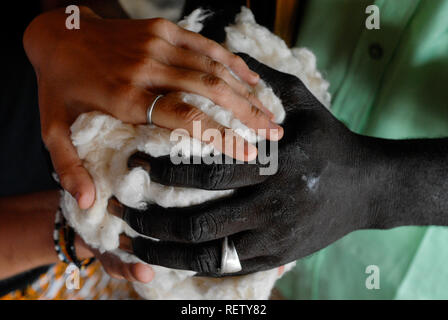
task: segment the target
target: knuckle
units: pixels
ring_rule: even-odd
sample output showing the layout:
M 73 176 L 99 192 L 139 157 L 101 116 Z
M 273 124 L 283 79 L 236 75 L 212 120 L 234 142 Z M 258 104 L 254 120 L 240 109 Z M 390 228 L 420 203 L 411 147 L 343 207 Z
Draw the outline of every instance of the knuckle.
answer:
M 212 57 L 215 57 L 219 56 L 223 48 L 217 43 L 214 41 L 210 39 L 206 38 L 205 46 L 207 54 Z
M 50 145 L 52 137 L 54 136 L 53 131 L 54 133 L 54 129 L 51 127 L 53 126 L 45 126 L 47 127 L 42 127 L 41 132 L 42 139 L 44 143 L 47 147 Z
M 57 123 L 51 123 L 47 125 L 43 125 L 41 129 L 41 134 L 42 140 L 47 147 L 52 144 L 53 139 L 60 137 L 63 133 L 64 129 L 62 125 Z
M 251 91 L 245 88 L 244 87 L 244 91 L 243 94 L 244 98 L 248 100 L 249 101 L 253 101 L 257 99 L 255 94 Z
M 178 117 L 183 119 L 189 122 L 200 121 L 201 121 L 205 119 L 205 114 L 200 110 L 187 104 L 183 103 L 177 103 L 172 106 L 174 114 Z
M 156 36 L 149 36 L 146 40 L 144 44 L 147 51 L 151 53 L 151 52 L 155 52 L 159 51 L 163 47 L 165 43 L 164 40 Z
M 128 269 L 126 264 L 122 263 L 121 262 L 118 266 L 119 273 L 127 280 L 129 281 L 130 277 L 130 273 Z
M 70 173 L 68 169 L 69 168 L 62 168 L 57 171 L 57 175 L 60 181 L 61 185 L 64 189 L 68 189 L 68 185 L 67 184 L 70 178 Z
M 207 56 L 205 61 L 207 70 L 212 74 L 217 75 L 221 75 L 225 73 L 226 72 L 226 68 L 220 63 L 210 58 L 209 59 Z
M 216 165 L 212 167 L 212 168 L 209 176 L 205 177 L 209 189 L 217 189 L 221 186 L 222 186 L 226 173 L 225 167 L 222 165 Z
M 219 266 L 219 261 L 218 254 L 217 250 L 213 247 L 204 247 L 198 251 L 194 260 L 193 258 L 194 264 L 194 269 L 201 273 L 217 273 Z
M 127 119 L 131 115 L 130 111 L 134 111 L 136 106 L 140 104 L 143 98 L 140 90 L 132 85 L 119 85 L 114 89 L 113 100 L 113 105 L 111 108 L 112 113 L 120 117 L 125 117 L 122 119 Z
M 225 140 L 228 130 L 228 128 L 220 124 L 218 125 L 217 125 L 216 129 L 219 134 L 221 138 L 221 142 L 222 144 Z M 221 146 L 222 150 L 224 146 Z
M 134 100 L 136 96 L 138 91 L 131 85 L 121 85 L 116 87 L 114 91 L 117 101 L 126 101 L 127 103 Z
M 253 105 L 251 105 L 251 109 L 250 114 L 251 112 L 252 117 L 256 118 L 260 118 L 264 117 L 264 114 L 262 110 Z
M 246 66 L 246 64 L 242 58 L 240 56 L 236 55 L 232 55 L 232 58 L 230 60 L 230 64 L 235 67 Z
M 164 33 L 169 28 L 171 23 L 167 20 L 159 17 L 160 18 L 154 18 L 149 20 L 148 23 L 149 30 L 157 34 Z
M 204 237 L 204 232 L 207 232 L 207 226 L 206 224 L 201 217 L 191 217 L 189 220 L 189 231 L 187 241 L 193 243 L 199 243 Z
M 143 58 L 143 57 L 136 60 L 130 62 L 125 66 L 121 72 L 122 76 L 117 83 L 112 85 L 113 89 L 120 89 L 121 86 L 126 85 L 132 85 L 136 83 L 143 81 L 148 78 L 148 70 L 150 70 L 153 64 L 152 59 L 147 57 Z
M 227 86 L 223 80 L 216 76 L 211 74 L 207 74 L 203 76 L 202 77 L 202 81 L 205 86 L 219 94 L 223 93 L 223 92 L 227 91 Z
M 194 243 L 198 243 L 210 240 L 215 238 L 218 231 L 216 220 L 212 218 L 211 214 L 204 214 L 200 215 L 191 217 L 189 222 L 190 226 L 190 230 L 187 241 Z

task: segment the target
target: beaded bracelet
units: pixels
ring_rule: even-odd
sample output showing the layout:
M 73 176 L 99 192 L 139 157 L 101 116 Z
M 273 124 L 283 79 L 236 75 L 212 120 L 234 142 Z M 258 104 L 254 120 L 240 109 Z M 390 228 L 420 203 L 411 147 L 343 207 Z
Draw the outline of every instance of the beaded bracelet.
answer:
M 58 256 L 61 261 L 68 264 L 71 263 L 75 264 L 79 269 L 84 268 L 91 264 L 95 259 L 95 258 L 86 259 L 82 261 L 79 261 L 76 255 L 75 244 L 74 242 L 75 238 L 75 233 L 73 229 L 67 223 L 61 212 L 59 207 L 55 218 L 55 226 L 53 234 L 53 238 L 56 252 Z

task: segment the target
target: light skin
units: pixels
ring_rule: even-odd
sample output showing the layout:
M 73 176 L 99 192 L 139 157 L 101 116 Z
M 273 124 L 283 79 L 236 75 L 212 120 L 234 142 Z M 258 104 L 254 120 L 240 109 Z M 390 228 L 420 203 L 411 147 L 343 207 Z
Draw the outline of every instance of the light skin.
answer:
M 194 107 L 182 101 L 179 91 L 199 94 L 230 110 L 247 126 L 254 129 L 275 129 L 271 135 L 267 132 L 267 139 L 280 140 L 284 130 L 272 121 L 272 115 L 252 93 L 251 87 L 258 82 L 259 76 L 250 70 L 241 58 L 231 53 L 218 44 L 195 33 L 187 31 L 164 19 L 136 20 L 103 19 L 88 8 L 81 6 L 81 29 L 68 31 L 65 27 L 65 10 L 57 9 L 40 15 L 29 25 L 24 35 L 24 48 L 37 74 L 39 94 L 39 103 L 43 140 L 50 153 L 54 167 L 61 181 L 62 186 L 76 198 L 80 207 L 87 210 L 95 200 L 95 189 L 92 179 L 79 158 L 70 138 L 70 126 L 81 112 L 100 111 L 132 124 L 146 124 L 146 110 L 158 94 L 166 94 L 157 103 L 153 111 L 152 118 L 154 124 L 170 129 L 184 129 L 193 134 L 193 121 L 201 121 L 202 130 L 213 128 L 222 132 L 224 144 L 215 146 L 231 157 L 246 161 L 254 159 L 257 154 L 256 147 L 246 142 L 235 133 L 230 134 L 225 128 Z M 243 146 L 243 151 L 224 147 L 232 138 L 237 140 L 236 146 Z M 230 67 L 241 80 L 236 80 L 225 66 Z
M 55 216 L 58 207 L 60 194 L 58 190 L 46 191 L 17 196 L 0 198 L 0 244 L 0 280 L 37 267 L 59 262 L 54 246 L 53 235 Z M 101 254 L 87 245 L 80 237 L 76 234 L 75 245 L 77 257 L 82 260 L 95 256 L 102 264 L 105 270 L 114 278 L 132 281 L 148 282 L 152 280 L 154 273 L 150 266 L 141 263 L 129 264 L 124 263 L 115 255 L 108 253 Z
M 272 121 L 273 116 L 252 93 L 252 87 L 258 83 L 259 76 L 248 68 L 244 61 L 215 42 L 192 32 L 187 31 L 164 19 L 136 20 L 104 19 L 87 7 L 80 6 L 80 30 L 67 30 L 65 26 L 66 14 L 64 9 L 50 10 L 58 1 L 52 1 L 43 7 L 49 10 L 33 20 L 26 30 L 23 39 L 24 48 L 35 70 L 38 82 L 40 114 L 43 140 L 51 156 L 54 168 L 60 179 L 62 187 L 73 195 L 82 209 L 90 208 L 95 199 L 95 189 L 92 179 L 79 158 L 70 138 L 70 126 L 81 113 L 98 110 L 130 124 L 146 124 L 146 111 L 158 94 L 164 94 L 153 109 L 152 118 L 153 124 L 170 129 L 186 129 L 194 138 L 202 139 L 202 132 L 208 129 L 218 129 L 222 134 L 222 144 L 212 141 L 217 149 L 234 158 L 247 161 L 254 159 L 257 154 L 256 148 L 197 109 L 183 101 L 180 92 L 200 94 L 229 110 L 251 129 L 277 129 L 272 131 L 267 130 L 266 139 L 280 140 L 284 130 Z M 17 264 L 2 266 L 0 278 L 43 264 L 57 262 L 52 243 L 44 235 L 51 235 L 56 204 L 39 216 L 40 222 L 46 226 L 38 231 L 42 241 L 32 241 L 27 233 L 16 244 L 22 250 L 14 250 L 13 256 Z M 151 280 L 153 275 L 152 269 L 144 264 L 125 264 L 112 255 L 101 255 L 87 246 L 78 236 L 75 250 L 81 250 L 80 256 L 97 256 L 108 273 L 117 278 L 147 282 Z M 21 216 L 14 209 L 0 213 L 11 221 L 10 228 L 29 225 L 30 229 L 37 218 L 36 210 L 31 208 Z M 193 130 L 193 121 L 200 121 L 202 130 L 198 136 Z M 242 150 L 225 147 L 232 140 L 236 146 L 242 146 Z M 31 251 L 38 253 L 40 258 L 33 261 Z M 234 79 L 227 67 L 231 69 L 241 80 Z M 0 254 L 11 255 L 13 251 L 5 249 Z

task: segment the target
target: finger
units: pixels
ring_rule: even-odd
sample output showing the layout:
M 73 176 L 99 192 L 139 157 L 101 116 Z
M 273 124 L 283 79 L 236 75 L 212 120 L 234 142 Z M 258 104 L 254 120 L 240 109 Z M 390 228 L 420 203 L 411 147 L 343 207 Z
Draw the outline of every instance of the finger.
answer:
M 261 256 L 259 257 L 242 260 L 240 258 L 241 267 L 242 267 L 241 271 L 235 273 L 223 275 L 219 273 L 213 273 L 215 272 L 209 273 L 205 272 L 196 274 L 196 276 L 207 277 L 217 277 L 238 276 L 250 274 L 257 272 L 270 270 L 275 268 L 278 266 L 272 263 L 272 258 L 270 257 Z
M 177 45 L 182 46 L 208 56 L 217 61 L 218 61 L 227 66 L 237 74 L 243 80 L 252 85 L 256 85 L 259 80 L 259 75 L 249 69 L 245 62 L 239 57 L 226 49 L 217 43 L 196 33 L 180 28 L 179 33 L 176 35 L 175 40 Z
M 139 237 L 132 239 L 133 253 L 142 260 L 150 264 L 176 269 L 196 271 L 198 276 L 218 277 L 227 276 L 220 273 L 222 249 L 222 239 L 199 244 L 182 244 L 160 241 L 156 241 L 146 238 Z M 242 270 L 236 273 L 226 274 L 229 276 L 241 275 L 259 271 L 272 269 L 279 265 L 278 259 L 274 257 L 264 256 L 260 256 L 253 258 L 248 258 L 236 247 Z
M 161 38 L 156 45 L 160 48 L 155 53 L 158 55 L 153 55 L 153 57 L 164 64 L 203 72 L 211 74 L 222 79 L 237 93 L 248 100 L 253 105 L 260 109 L 272 119 L 274 116 L 248 88 L 245 84 L 233 76 L 227 67 L 226 67 L 221 63 L 205 55 L 200 54 L 194 51 L 174 46 Z M 163 52 L 162 56 L 157 53 Z
M 95 253 L 96 258 L 100 261 L 102 266 L 107 274 L 108 274 L 112 277 L 119 280 L 124 280 L 125 278 L 123 274 L 121 273 L 120 269 L 121 265 L 121 261 L 117 261 L 117 257 L 112 254 L 108 253 L 101 254 L 98 250 L 93 250 Z
M 277 267 L 281 268 L 284 266 L 280 267 L 279 266 L 286 263 L 280 261 L 278 258 L 270 256 L 263 256 L 263 255 L 252 258 L 243 259 L 245 260 L 240 259 L 241 267 L 242 267 L 241 271 L 235 273 L 229 274 L 222 274 L 214 272 L 201 272 L 196 274 L 195 276 L 204 277 L 215 277 L 238 276 L 245 275 L 257 272 L 271 270 L 277 268 Z M 284 268 L 277 271 L 277 277 L 281 276 L 284 270 Z M 237 250 L 239 257 L 241 253 Z M 282 271 L 282 273 L 279 272 Z
M 158 265 L 169 268 L 209 273 L 219 273 L 221 257 L 221 241 L 218 240 L 201 244 L 183 244 L 166 242 L 137 237 L 132 240 L 134 254 L 142 260 L 153 265 Z
M 103 262 L 110 268 L 114 275 L 118 275 L 123 278 L 129 281 L 133 282 L 138 281 L 144 283 L 149 283 L 154 277 L 154 271 L 149 265 L 141 263 L 124 263 L 118 256 L 114 256 L 108 261 Z M 120 244 L 119 248 L 132 254 L 132 242 L 130 238 L 123 234 L 120 234 Z M 107 253 L 103 255 L 107 255 L 111 256 L 113 255 Z
M 264 182 L 269 176 L 261 174 L 261 167 L 257 164 L 248 164 L 232 163 L 235 161 L 229 161 L 225 158 L 221 156 L 221 163 L 204 164 L 200 158 L 198 162 L 191 158 L 185 163 L 175 164 L 172 162 L 170 156 L 154 157 L 142 152 L 137 152 L 128 159 L 128 168 L 140 167 L 147 171 L 152 181 L 169 186 L 196 188 L 208 190 L 222 190 L 233 189 L 253 185 Z
M 285 81 L 278 81 L 289 74 L 283 73 L 268 66 L 264 64 L 253 58 L 247 54 L 242 52 L 235 53 L 242 58 L 251 70 L 253 70 L 259 74 L 261 78 L 269 84 L 277 95 L 282 91 L 281 89 Z M 290 75 L 288 76 L 295 77 Z
M 130 265 L 132 264 L 127 264 L 120 261 L 120 262 L 117 263 L 117 266 L 121 275 L 128 281 L 132 282 L 136 282 L 137 280 L 132 273 L 130 269 Z
M 165 39 L 174 45 L 192 50 L 197 52 L 230 67 L 239 77 L 248 83 L 254 85 L 258 82 L 259 77 L 255 72 L 251 71 L 242 59 L 229 51 L 214 41 L 207 38 L 197 33 L 186 30 L 169 21 L 162 19 L 152 19 L 149 28 L 151 33 Z
M 183 101 L 180 94 L 175 93 L 164 96 L 158 100 L 152 111 L 152 121 L 159 126 L 174 130 L 179 129 L 183 129 L 187 131 L 190 136 L 201 141 L 212 144 L 219 151 L 233 158 L 243 161 L 250 161 L 256 158 L 257 152 L 257 148 L 245 140 L 239 135 L 232 130 L 218 123 L 204 113 L 199 109 Z
M 151 119 L 154 124 L 173 130 L 180 129 L 186 130 L 190 136 L 204 142 L 213 144 L 216 149 L 236 159 L 243 161 L 250 161 L 256 158 L 257 152 L 257 148 L 231 130 L 221 125 L 212 119 L 197 108 L 184 102 L 180 93 L 169 93 L 156 101 L 152 109 Z M 147 114 L 148 108 L 152 106 L 158 95 L 146 91 L 142 89 L 135 89 L 140 91 L 134 94 L 131 94 L 132 98 L 126 97 L 126 93 L 118 94 L 116 98 L 117 102 L 111 109 L 111 114 L 125 122 L 140 124 L 147 123 Z M 200 122 L 199 130 L 195 130 L 195 120 Z M 119 107 L 124 101 L 128 104 L 126 107 Z M 209 133 L 204 135 L 205 131 Z
M 109 99 L 109 105 L 107 109 L 110 114 L 116 118 L 124 122 L 134 124 L 147 124 L 147 110 L 157 98 L 158 94 L 152 93 L 142 88 L 135 86 L 121 86 L 114 90 Z
M 72 143 L 70 137 L 70 131 L 68 127 L 64 125 L 58 126 L 53 125 L 42 130 L 42 136 L 45 144 L 49 151 L 56 172 L 60 180 L 62 187 L 66 190 L 77 200 L 78 204 L 81 209 L 87 209 L 91 207 L 95 199 L 95 189 L 93 181 L 86 169 L 84 168 Z
M 153 279 L 155 275 L 153 269 L 149 265 L 141 263 L 136 263 L 134 264 L 128 264 L 129 271 L 133 278 L 134 278 L 138 281 L 145 283 L 149 283 Z M 133 255 L 132 243 L 132 239 L 124 234 L 121 234 L 119 239 L 120 243 L 119 248 Z
M 148 265 L 141 263 L 137 263 L 135 264 L 131 264 L 130 267 L 130 271 L 133 276 L 139 281 L 143 283 L 148 283 L 152 281 L 154 277 L 155 274 L 152 268 Z
M 233 112 L 236 118 L 248 127 L 256 130 L 258 134 L 263 136 L 270 140 L 278 141 L 283 135 L 283 128 L 270 120 L 269 116 L 264 113 L 263 111 L 252 104 L 245 98 L 236 93 L 224 80 L 211 74 L 204 73 L 197 71 L 172 67 L 167 67 L 161 72 L 159 77 L 153 81 L 153 85 L 163 90 L 174 91 L 183 91 L 198 94 L 209 98 L 216 104 Z
M 301 107 L 312 106 L 319 102 L 299 78 L 293 75 L 281 72 L 261 63 L 245 53 L 236 53 L 243 58 L 250 67 L 252 69 L 259 73 L 262 79 L 267 82 L 274 92 L 282 101 L 287 112 L 290 105 L 295 105 L 300 104 Z M 285 90 L 285 86 L 293 89 L 289 90 Z M 300 97 L 299 100 L 295 97 Z
M 149 265 L 141 263 L 126 263 L 119 261 L 117 264 L 119 274 L 123 277 L 128 281 L 132 282 L 136 282 L 149 283 L 153 279 L 154 275 L 153 269 Z
M 111 214 L 123 220 L 133 229 L 139 233 L 153 238 L 181 243 L 198 243 L 217 239 L 238 233 L 242 231 L 254 229 L 265 223 L 271 219 L 270 215 L 263 212 L 263 208 L 257 208 L 256 194 L 260 192 L 256 190 L 252 193 L 239 190 L 237 194 L 233 195 L 231 201 L 227 198 L 219 199 L 202 204 L 183 208 L 164 208 L 155 204 L 149 204 L 145 210 L 139 210 L 127 207 L 122 204 L 115 198 L 111 198 L 108 203 L 107 211 Z
M 119 279 L 125 279 L 132 282 L 139 281 L 139 282 L 148 283 L 153 279 L 154 275 L 152 268 L 148 265 L 141 263 L 125 263 L 121 261 L 119 257 L 111 253 L 105 253 L 101 254 L 99 251 L 94 249 L 95 255 L 100 261 L 103 267 L 108 274 L 114 278 Z M 121 235 L 119 239 L 122 239 Z

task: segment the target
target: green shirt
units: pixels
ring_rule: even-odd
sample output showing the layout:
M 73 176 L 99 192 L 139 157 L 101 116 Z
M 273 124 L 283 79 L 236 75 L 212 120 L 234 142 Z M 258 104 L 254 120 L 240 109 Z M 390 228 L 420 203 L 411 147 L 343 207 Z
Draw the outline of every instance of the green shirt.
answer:
M 298 35 L 297 46 L 310 48 L 317 55 L 318 67 L 330 84 L 333 113 L 352 130 L 361 134 L 394 139 L 417 137 L 448 137 L 448 0 L 309 0 Z M 279 283 L 279 287 L 288 298 L 311 299 L 339 299 L 448 298 L 448 229 L 439 227 L 406 227 L 385 231 L 371 230 L 354 232 L 327 248 L 298 262 L 298 266 Z M 380 30 L 368 30 L 364 24 L 368 16 L 365 11 L 369 4 L 378 5 L 380 12 Z M 365 272 L 368 265 L 377 265 L 380 271 L 380 290 L 367 289 L 365 283 L 368 276 Z

